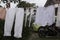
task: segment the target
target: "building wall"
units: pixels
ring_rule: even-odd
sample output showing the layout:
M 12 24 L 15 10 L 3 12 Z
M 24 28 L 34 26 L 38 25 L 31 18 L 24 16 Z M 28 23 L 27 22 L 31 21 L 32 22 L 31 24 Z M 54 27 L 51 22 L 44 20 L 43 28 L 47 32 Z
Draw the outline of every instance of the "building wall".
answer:
M 6 9 L 5 8 L 1 8 L 0 6 L 0 19 L 4 20 L 6 15 Z

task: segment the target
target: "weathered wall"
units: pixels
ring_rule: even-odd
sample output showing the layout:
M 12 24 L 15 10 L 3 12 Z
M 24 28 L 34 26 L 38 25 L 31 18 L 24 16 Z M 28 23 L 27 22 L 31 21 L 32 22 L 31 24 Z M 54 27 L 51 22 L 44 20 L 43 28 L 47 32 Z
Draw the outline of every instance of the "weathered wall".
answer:
M 0 19 L 4 20 L 6 15 L 6 9 L 4 8 L 0 8 Z

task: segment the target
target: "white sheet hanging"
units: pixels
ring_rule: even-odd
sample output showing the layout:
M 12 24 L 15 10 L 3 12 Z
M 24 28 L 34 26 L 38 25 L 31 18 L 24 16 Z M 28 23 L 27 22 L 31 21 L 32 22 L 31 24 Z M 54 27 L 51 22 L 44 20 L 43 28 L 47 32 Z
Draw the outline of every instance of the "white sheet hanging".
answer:
M 22 32 L 23 24 L 24 13 L 24 9 L 22 8 L 11 8 L 7 9 L 7 12 L 5 20 L 4 31 L 4 36 L 11 36 L 11 32 L 13 25 L 14 19 L 16 16 L 15 22 L 14 33 L 14 37 L 19 38 L 23 37 L 22 36 Z
M 55 7 L 54 6 L 50 6 L 46 8 L 48 9 L 47 10 L 48 16 L 47 15 L 48 21 L 48 25 L 52 25 L 55 21 Z
M 37 10 L 35 22 L 36 24 L 40 24 L 40 25 L 44 26 L 48 24 L 48 25 L 52 25 L 53 22 L 55 22 L 55 11 L 53 10 L 55 10 L 53 5 L 47 7 L 46 8 L 44 7 L 37 8 Z
M 7 8 L 6 15 L 4 27 L 4 36 L 11 36 L 11 32 L 13 24 L 15 13 L 15 8 L 9 8 L 8 10 Z

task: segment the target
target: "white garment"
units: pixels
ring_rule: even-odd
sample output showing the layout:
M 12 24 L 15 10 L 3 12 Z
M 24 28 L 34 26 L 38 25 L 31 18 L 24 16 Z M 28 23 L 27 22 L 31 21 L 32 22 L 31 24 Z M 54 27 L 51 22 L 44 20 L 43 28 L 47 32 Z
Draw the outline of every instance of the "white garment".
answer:
M 34 13 L 34 9 L 32 7 L 30 11 L 29 23 L 29 28 L 31 25 L 32 16 Z
M 58 6 L 58 4 L 53 5 L 55 6 L 56 9 Z
M 23 22 L 24 12 L 23 8 L 9 8 L 7 11 L 5 22 L 4 29 L 4 36 L 11 36 L 11 32 L 14 20 L 15 15 L 16 15 L 15 24 L 14 33 L 14 37 L 19 38 L 23 37 L 22 36 L 22 30 Z
M 0 5 L 3 7 L 5 7 L 6 3 L 4 3 L 1 1 Z
M 15 32 L 14 37 L 19 38 L 23 37 L 22 36 L 22 32 L 23 24 L 24 13 L 24 9 L 20 8 L 17 9 L 17 10 L 15 23 L 15 29 L 14 34 Z
M 47 10 L 48 16 L 47 15 L 48 21 L 48 25 L 52 25 L 55 21 L 55 7 L 54 6 L 50 6 L 46 8 L 48 9 Z
M 55 10 L 53 5 L 47 7 L 46 8 L 44 7 L 37 8 L 36 19 L 35 18 L 35 23 L 43 26 L 50 25 L 54 24 L 52 23 L 55 22 Z
M 30 8 L 26 8 L 25 14 L 26 12 L 25 22 L 25 26 L 26 28 L 27 18 L 29 14 L 30 14 L 29 9 Z
M 10 5 L 12 6 L 9 8 L 16 8 L 16 7 L 18 3 L 11 2 Z
M 56 26 L 59 27 L 60 27 L 60 5 L 58 8 L 57 17 Z

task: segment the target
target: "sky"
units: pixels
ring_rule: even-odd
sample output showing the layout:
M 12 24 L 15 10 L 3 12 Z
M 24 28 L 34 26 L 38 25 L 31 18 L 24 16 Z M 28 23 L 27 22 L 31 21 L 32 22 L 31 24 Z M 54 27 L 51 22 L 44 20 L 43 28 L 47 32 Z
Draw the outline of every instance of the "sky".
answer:
M 34 3 L 39 6 L 42 7 L 44 6 L 47 0 L 21 0 L 24 1 L 31 3 Z

